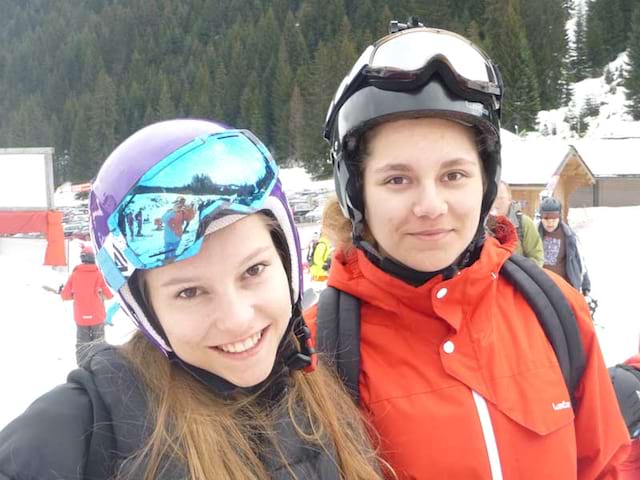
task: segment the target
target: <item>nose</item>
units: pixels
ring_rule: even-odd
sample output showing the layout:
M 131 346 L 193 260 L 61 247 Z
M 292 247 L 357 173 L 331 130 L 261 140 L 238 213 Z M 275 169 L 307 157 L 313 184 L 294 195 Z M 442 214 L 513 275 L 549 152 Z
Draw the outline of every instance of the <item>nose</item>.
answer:
M 422 217 L 435 218 L 447 212 L 448 208 L 448 204 L 442 192 L 434 182 L 428 182 L 426 183 L 420 184 L 416 191 L 416 195 L 412 209 L 413 213 L 418 217 Z
M 210 324 L 210 328 L 214 328 L 220 332 L 225 332 L 230 334 L 230 336 L 241 335 L 250 333 L 254 319 L 254 310 L 251 300 L 242 295 L 242 291 L 234 288 L 227 288 L 222 295 L 217 295 L 211 307 L 211 317 L 213 321 Z

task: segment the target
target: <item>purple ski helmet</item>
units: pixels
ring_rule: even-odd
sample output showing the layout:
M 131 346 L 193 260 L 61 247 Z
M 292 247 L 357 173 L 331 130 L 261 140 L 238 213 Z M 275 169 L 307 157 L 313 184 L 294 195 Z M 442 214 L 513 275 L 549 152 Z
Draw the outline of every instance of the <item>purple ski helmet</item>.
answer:
M 205 235 L 258 211 L 267 212 L 278 223 L 286 244 L 288 263 L 285 267 L 289 275 L 294 311 L 300 309 L 302 278 L 299 238 L 288 203 L 277 174 L 278 170 L 266 147 L 248 131 L 234 129 L 212 121 L 193 119 L 177 119 L 156 123 L 139 130 L 124 141 L 112 152 L 101 167 L 93 183 L 89 198 L 90 232 L 96 255 L 96 262 L 109 286 L 115 293 L 124 311 L 137 327 L 167 356 L 172 350 L 151 310 L 145 303 L 135 282 L 130 282 L 136 269 L 155 268 L 162 264 L 146 253 L 155 248 L 162 233 L 161 229 L 151 239 L 127 229 L 125 217 L 140 211 L 140 225 L 145 214 L 145 197 L 148 205 L 181 206 L 191 201 L 194 223 L 188 248 L 176 247 L 171 254 L 171 261 L 179 261 L 197 253 Z M 182 174 L 204 177 L 197 168 L 207 170 L 206 184 L 188 188 L 185 195 Z M 151 185 L 155 181 L 171 182 L 171 172 L 176 177 L 175 184 L 182 186 L 183 191 L 173 194 L 161 185 Z M 147 228 L 161 227 L 160 219 L 146 218 Z M 186 158 L 196 158 L 186 168 L 195 170 L 185 172 L 185 165 L 174 166 Z M 259 172 L 253 184 L 245 174 Z M 235 144 L 228 144 L 230 138 L 238 140 Z M 261 157 L 263 165 L 255 162 Z M 247 171 L 238 173 L 244 166 Z

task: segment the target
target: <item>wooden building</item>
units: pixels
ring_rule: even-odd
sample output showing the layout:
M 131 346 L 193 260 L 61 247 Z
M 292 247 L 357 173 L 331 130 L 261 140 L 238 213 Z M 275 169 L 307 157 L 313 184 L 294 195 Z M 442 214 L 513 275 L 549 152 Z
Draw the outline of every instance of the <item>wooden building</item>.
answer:
M 541 196 L 552 196 L 562 202 L 563 208 L 563 217 L 566 221 L 571 195 L 578 189 L 592 186 L 596 180 L 594 175 L 576 148 L 565 141 L 545 138 L 533 139 L 523 139 L 510 132 L 502 130 L 501 134 L 502 144 L 502 179 L 511 185 L 513 199 L 520 202 L 525 213 L 533 218 L 538 209 Z
M 605 206 L 609 207 L 640 205 L 640 138 L 623 138 L 618 139 L 586 139 L 575 141 L 573 145 L 580 153 L 596 178 L 596 182 L 592 185 L 579 188 L 570 196 L 570 207 L 579 207 Z

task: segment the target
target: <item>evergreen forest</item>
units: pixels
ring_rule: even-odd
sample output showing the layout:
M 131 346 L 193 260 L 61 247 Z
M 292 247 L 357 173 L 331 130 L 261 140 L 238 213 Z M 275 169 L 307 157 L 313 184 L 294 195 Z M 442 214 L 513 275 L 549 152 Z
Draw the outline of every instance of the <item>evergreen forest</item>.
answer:
M 631 114 L 640 119 L 640 2 L 633 0 L 587 0 L 584 7 L 572 0 L 35 0 L 0 0 L 0 148 L 55 146 L 55 183 L 89 181 L 112 149 L 132 132 L 154 121 L 178 117 L 210 118 L 253 131 L 269 146 L 281 166 L 302 165 L 317 177 L 329 174 L 328 149 L 321 135 L 325 114 L 336 87 L 364 47 L 386 33 L 390 19 L 404 20 L 415 14 L 425 25 L 453 30 L 480 44 L 500 66 L 506 85 L 503 126 L 518 131 L 534 130 L 537 111 L 559 107 L 568 101 L 571 83 L 602 74 L 603 67 L 620 53 L 629 48 L 629 69 L 625 79 Z M 569 39 L 564 27 L 571 15 L 576 15 L 574 42 Z

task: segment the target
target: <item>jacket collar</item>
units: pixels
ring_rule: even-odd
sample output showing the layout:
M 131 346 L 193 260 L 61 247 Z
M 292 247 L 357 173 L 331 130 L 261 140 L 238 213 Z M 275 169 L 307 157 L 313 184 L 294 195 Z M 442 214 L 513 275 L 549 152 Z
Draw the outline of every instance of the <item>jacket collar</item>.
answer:
M 517 234 L 512 224 L 504 217 L 498 217 L 495 231 L 496 237 L 488 237 L 477 260 L 468 267 L 461 270 L 451 279 L 445 281 L 440 273 L 422 285 L 414 286 L 384 271 L 370 261 L 361 250 L 353 248 L 346 252 L 340 250 L 336 252 L 328 284 L 331 286 L 356 296 L 365 302 L 390 312 L 403 312 L 398 321 L 406 321 L 408 326 L 415 324 L 406 313 L 414 312 L 420 315 L 440 316 L 457 331 L 470 310 L 486 292 L 497 275 L 503 264 L 517 247 Z M 442 295 L 446 295 L 446 301 L 441 301 Z

